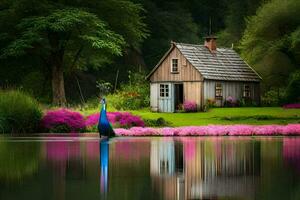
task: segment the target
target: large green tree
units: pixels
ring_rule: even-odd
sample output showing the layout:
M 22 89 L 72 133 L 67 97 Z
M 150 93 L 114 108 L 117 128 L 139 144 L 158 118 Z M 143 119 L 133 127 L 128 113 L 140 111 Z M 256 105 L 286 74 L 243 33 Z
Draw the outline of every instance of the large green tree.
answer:
M 115 0 L 97 1 L 79 1 L 75 2 L 71 1 L 43 1 L 29 0 L 14 1 L 10 0 L 3 4 L 4 9 L 0 12 L 0 16 L 4 22 L 13 16 L 14 21 L 1 29 L 1 37 L 11 41 L 1 49 L 1 59 L 10 59 L 14 57 L 29 56 L 37 57 L 42 60 L 43 66 L 48 68 L 51 72 L 53 103 L 59 105 L 65 105 L 66 101 L 64 86 L 64 72 L 68 70 L 81 69 L 89 66 L 98 67 L 102 64 L 110 61 L 113 55 L 122 55 L 123 49 L 129 45 L 135 46 L 140 43 L 145 35 L 145 26 L 142 22 L 142 18 L 138 18 L 142 8 L 128 1 L 120 1 L 117 5 Z M 106 14 L 115 11 L 123 12 L 125 19 L 136 18 L 132 21 L 116 21 L 117 15 L 107 17 Z M 29 5 L 35 5 L 40 9 L 29 8 L 29 13 L 23 8 Z M 9 33 L 5 30 L 15 30 L 16 34 Z M 116 7 L 107 8 L 112 2 Z M 107 9 L 103 12 L 100 11 L 106 6 Z M 16 12 L 19 8 L 22 12 L 20 13 Z M 113 28 L 118 31 L 112 30 Z
M 257 11 L 256 15 L 250 18 L 247 23 L 247 27 L 243 36 L 240 47 L 242 55 L 249 63 L 253 65 L 258 72 L 262 74 L 266 88 L 274 87 L 277 88 L 285 86 L 288 76 L 300 66 L 300 1 L 296 0 L 287 0 L 283 1 L 279 0 L 273 0 L 261 6 Z

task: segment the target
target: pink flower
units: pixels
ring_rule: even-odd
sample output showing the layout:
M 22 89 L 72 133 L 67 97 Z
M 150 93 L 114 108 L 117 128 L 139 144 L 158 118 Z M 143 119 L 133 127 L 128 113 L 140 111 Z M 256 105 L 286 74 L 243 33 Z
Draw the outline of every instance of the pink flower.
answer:
M 195 102 L 191 101 L 186 101 L 183 103 L 183 107 L 186 112 L 193 112 L 197 111 L 197 104 Z
M 295 103 L 293 104 L 287 104 L 283 105 L 283 108 L 288 109 L 296 108 L 299 109 L 300 107 L 300 103 Z
M 52 110 L 47 112 L 43 117 L 41 121 L 41 126 L 46 129 L 49 130 L 50 130 L 60 125 L 64 125 L 68 127 L 73 132 L 78 132 L 83 129 L 85 128 L 85 124 L 84 117 L 78 112 L 73 111 L 66 109 L 59 109 L 57 110 Z

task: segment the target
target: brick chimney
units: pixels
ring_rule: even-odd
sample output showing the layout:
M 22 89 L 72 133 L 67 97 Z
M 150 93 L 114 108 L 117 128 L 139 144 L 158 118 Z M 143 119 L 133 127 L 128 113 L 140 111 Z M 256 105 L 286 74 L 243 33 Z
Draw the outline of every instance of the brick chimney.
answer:
M 216 52 L 217 46 L 216 41 L 217 37 L 212 35 L 208 36 L 203 38 L 205 39 L 204 46 L 207 47 L 210 51 L 212 54 L 215 50 Z

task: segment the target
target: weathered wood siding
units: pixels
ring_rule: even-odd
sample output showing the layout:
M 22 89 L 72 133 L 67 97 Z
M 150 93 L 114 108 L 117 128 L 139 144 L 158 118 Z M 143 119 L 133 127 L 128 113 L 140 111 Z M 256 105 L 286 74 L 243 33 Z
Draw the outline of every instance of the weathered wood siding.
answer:
M 152 83 L 155 82 L 159 82 L 163 81 L 167 82 L 180 81 L 198 81 L 202 80 L 202 77 L 199 71 L 196 70 L 186 59 L 175 46 L 174 48 L 166 58 L 160 65 L 152 75 L 151 74 L 150 80 Z M 179 73 L 172 73 L 171 70 L 171 63 L 172 59 L 178 59 L 178 69 Z
M 157 83 L 151 83 L 150 86 L 150 106 L 152 111 L 157 112 L 158 110 L 158 105 L 159 89 L 159 84 Z
M 196 102 L 198 109 L 200 109 L 202 107 L 203 103 L 202 91 L 203 82 L 184 82 L 183 85 L 184 89 L 183 87 L 184 97 L 184 101 L 192 101 Z
M 246 84 L 250 86 L 250 94 L 252 99 L 258 104 L 260 103 L 260 90 L 259 83 L 249 82 L 235 82 L 223 81 L 205 80 L 204 83 L 204 102 L 208 99 L 215 99 L 215 87 L 216 83 L 221 83 L 222 85 L 222 92 L 223 98 L 221 102 L 223 106 L 226 99 L 226 97 L 230 96 L 234 97 L 239 100 L 240 98 L 241 100 L 243 96 L 244 86 Z

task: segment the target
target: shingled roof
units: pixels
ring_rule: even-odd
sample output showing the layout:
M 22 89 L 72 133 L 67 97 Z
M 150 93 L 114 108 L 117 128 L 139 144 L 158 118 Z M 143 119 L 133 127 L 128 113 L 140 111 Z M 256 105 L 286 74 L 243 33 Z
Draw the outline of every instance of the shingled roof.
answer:
M 242 60 L 240 56 L 232 49 L 228 48 L 218 48 L 212 54 L 209 49 L 203 45 L 188 44 L 182 43 L 172 43 L 172 44 L 177 47 L 184 56 L 202 75 L 204 79 L 213 80 L 238 81 L 249 81 L 260 82 L 261 78 L 246 62 Z M 149 76 L 153 73 L 163 60 L 166 58 L 166 54 L 158 64 L 152 71 Z M 169 50 L 167 54 L 170 52 Z

